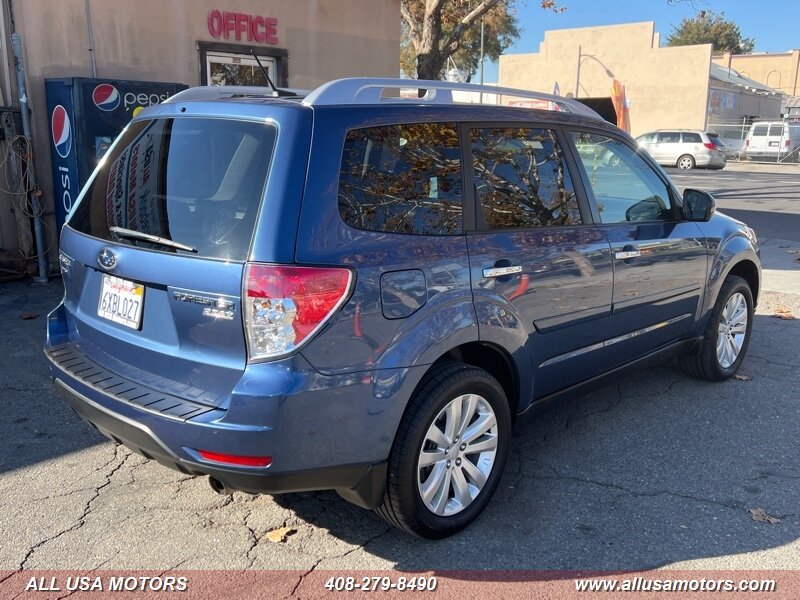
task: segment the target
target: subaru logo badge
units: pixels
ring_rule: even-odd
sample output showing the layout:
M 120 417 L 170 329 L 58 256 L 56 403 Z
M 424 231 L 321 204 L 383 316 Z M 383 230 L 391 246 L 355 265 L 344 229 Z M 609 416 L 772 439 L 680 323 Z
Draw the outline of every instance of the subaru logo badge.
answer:
M 97 257 L 98 264 L 105 269 L 109 270 L 114 268 L 117 264 L 117 260 L 116 256 L 113 251 L 107 248 L 103 248 L 99 253 Z

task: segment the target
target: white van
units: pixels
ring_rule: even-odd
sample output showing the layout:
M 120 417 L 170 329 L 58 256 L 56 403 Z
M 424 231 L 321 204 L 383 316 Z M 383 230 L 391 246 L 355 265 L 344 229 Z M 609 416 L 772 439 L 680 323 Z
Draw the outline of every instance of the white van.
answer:
M 800 150 L 800 122 L 792 122 L 781 120 L 767 121 L 753 122 L 744 142 L 743 155 L 749 159 L 785 160 L 797 161 Z

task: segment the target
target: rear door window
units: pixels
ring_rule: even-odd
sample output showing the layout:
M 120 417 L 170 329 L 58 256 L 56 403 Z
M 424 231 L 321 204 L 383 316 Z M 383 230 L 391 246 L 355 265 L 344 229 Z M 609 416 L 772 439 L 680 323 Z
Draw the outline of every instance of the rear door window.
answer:
M 457 127 L 450 123 L 421 123 L 368 128 L 350 131 L 346 137 L 340 172 L 338 199 L 339 210 L 343 220 L 352 227 L 373 231 L 425 235 L 452 235 L 462 233 L 462 177 L 460 145 Z
M 490 230 L 572 225 L 581 224 L 580 209 L 555 131 L 547 129 L 513 128 L 498 127 L 470 129 L 472 149 L 475 187 L 485 225 Z
M 769 126 L 769 137 L 782 137 L 784 128 L 782 124 L 778 124 Z
M 758 125 L 753 128 L 752 136 L 756 137 L 760 137 L 767 136 L 768 130 L 768 125 Z
M 681 135 L 679 132 L 661 132 L 657 134 L 657 143 L 680 143 Z
M 159 251 L 238 261 L 245 260 L 266 183 L 276 138 L 276 128 L 268 124 L 225 119 L 179 118 L 135 122 L 129 125 L 111 152 L 105 156 L 103 165 L 69 220 L 69 226 L 80 232 L 105 240 Z M 163 242 L 152 241 L 159 237 Z
M 682 132 L 682 139 L 683 143 L 702 143 L 701 135 L 697 133 L 687 132 Z

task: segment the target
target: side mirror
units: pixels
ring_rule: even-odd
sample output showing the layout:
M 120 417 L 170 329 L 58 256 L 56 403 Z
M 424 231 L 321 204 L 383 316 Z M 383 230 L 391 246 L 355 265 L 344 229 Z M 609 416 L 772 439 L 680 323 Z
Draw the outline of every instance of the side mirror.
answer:
M 686 188 L 683 194 L 683 212 L 687 220 L 703 222 L 710 220 L 716 209 L 715 199 L 710 193 L 696 189 Z

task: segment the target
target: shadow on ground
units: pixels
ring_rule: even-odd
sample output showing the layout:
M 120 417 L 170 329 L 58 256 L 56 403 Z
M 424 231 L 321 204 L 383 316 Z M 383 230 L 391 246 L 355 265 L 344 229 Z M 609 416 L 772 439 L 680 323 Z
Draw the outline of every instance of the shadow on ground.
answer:
M 800 333 L 800 321 L 784 321 L 757 315 L 750 353 L 740 372 L 753 378 L 749 381 L 731 380 L 717 385 L 685 378 L 674 362 L 629 375 L 578 400 L 558 406 L 543 414 L 523 416 L 518 423 L 506 472 L 492 502 L 477 523 L 454 538 L 426 543 L 386 527 L 377 516 L 349 505 L 332 493 L 288 495 L 274 498 L 283 507 L 349 543 L 365 545 L 364 552 L 396 564 L 398 569 L 643 569 L 700 558 L 719 557 L 776 548 L 800 538 L 797 498 L 800 494 L 800 451 L 794 442 L 800 434 L 800 395 L 795 386 L 800 361 L 795 340 Z M 776 526 L 753 521 L 746 509 L 759 507 L 782 520 Z M 321 562 L 324 569 L 352 566 L 346 556 Z

